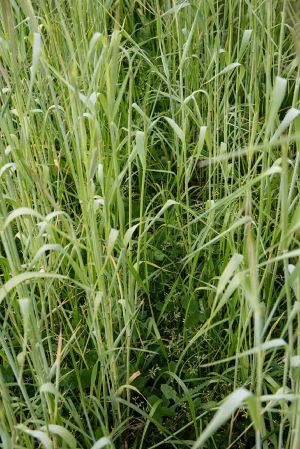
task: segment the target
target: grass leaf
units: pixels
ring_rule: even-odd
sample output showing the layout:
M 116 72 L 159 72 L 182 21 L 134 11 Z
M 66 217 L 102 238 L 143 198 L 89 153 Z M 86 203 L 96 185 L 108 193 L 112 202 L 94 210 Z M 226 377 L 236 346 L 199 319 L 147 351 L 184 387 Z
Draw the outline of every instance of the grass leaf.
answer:
M 247 389 L 243 388 L 239 388 L 227 397 L 211 421 L 198 439 L 191 448 L 194 449 L 200 449 L 204 444 L 235 412 L 243 403 L 246 400 L 252 395 Z
M 174 120 L 168 117 L 164 117 L 165 119 L 169 124 L 172 128 L 175 133 L 179 139 L 183 142 L 185 138 L 183 130 L 180 128 Z

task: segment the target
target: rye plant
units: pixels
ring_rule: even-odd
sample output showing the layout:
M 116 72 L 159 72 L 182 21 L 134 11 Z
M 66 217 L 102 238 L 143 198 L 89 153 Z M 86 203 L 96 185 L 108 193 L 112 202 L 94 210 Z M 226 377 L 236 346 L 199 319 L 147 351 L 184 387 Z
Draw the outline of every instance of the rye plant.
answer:
M 4 449 L 32 448 L 55 449 L 152 449 L 156 448 L 293 449 L 300 448 L 300 180 L 300 9 L 297 0 L 100 0 L 2 0 L 0 12 L 0 447 Z

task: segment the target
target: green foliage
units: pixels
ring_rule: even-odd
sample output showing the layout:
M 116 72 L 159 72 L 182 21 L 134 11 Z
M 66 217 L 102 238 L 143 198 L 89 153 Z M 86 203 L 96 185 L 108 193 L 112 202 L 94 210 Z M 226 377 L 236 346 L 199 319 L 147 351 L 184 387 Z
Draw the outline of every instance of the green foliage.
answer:
M 105 0 L 101 1 L 3 0 L 0 9 L 0 447 L 4 449 L 40 447 L 45 449 L 88 448 L 97 449 L 212 448 L 297 449 L 300 445 L 299 397 L 300 311 L 300 212 L 299 203 L 300 127 L 299 8 L 294 0 L 250 1 Z

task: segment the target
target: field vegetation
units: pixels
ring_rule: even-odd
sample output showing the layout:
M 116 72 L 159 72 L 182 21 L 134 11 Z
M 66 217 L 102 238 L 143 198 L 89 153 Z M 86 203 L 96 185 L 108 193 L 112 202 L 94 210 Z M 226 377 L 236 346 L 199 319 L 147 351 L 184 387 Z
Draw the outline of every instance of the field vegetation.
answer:
M 298 0 L 1 0 L 0 19 L 0 448 L 5 449 L 168 449 L 300 449 L 300 443 L 300 71 L 300 8 Z

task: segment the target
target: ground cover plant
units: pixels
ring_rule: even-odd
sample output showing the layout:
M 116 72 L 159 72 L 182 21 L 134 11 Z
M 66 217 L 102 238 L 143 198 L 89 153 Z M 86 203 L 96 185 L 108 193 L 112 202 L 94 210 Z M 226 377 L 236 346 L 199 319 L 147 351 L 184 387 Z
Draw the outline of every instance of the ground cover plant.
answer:
M 31 448 L 56 449 L 94 448 L 139 449 L 151 448 L 292 449 L 300 448 L 300 204 L 299 200 L 300 126 L 300 7 L 297 0 L 42 0 L 1 0 L 0 41 L 0 447 L 4 449 Z

